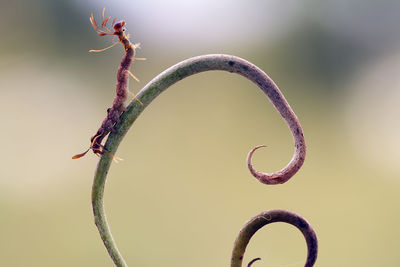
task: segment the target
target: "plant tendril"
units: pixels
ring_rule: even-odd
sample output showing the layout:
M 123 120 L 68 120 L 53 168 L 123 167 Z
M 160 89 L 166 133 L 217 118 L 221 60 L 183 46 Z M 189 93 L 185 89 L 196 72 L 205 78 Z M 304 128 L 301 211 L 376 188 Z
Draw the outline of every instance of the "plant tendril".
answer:
M 316 235 L 309 223 L 302 217 L 292 212 L 283 210 L 271 210 L 269 211 L 263 212 L 254 217 L 247 222 L 240 232 L 234 244 L 231 261 L 231 267 L 241 267 L 246 248 L 252 236 L 261 228 L 268 224 L 278 222 L 285 222 L 294 226 L 301 231 L 306 240 L 308 251 L 307 259 L 304 267 L 312 267 L 316 261 L 318 248 L 318 243 Z M 255 261 L 261 258 L 257 258 L 250 261 L 249 266 Z
M 114 241 L 109 228 L 106 217 L 103 202 L 104 189 L 107 175 L 112 161 L 111 155 L 115 155 L 118 147 L 120 143 L 134 122 L 144 109 L 162 92 L 175 83 L 189 76 L 202 72 L 213 70 L 222 70 L 238 74 L 245 77 L 257 85 L 267 96 L 286 122 L 294 138 L 295 151 L 293 157 L 286 167 L 279 171 L 274 173 L 264 173 L 255 170 L 251 162 L 252 155 L 259 146 L 251 150 L 248 156 L 247 162 L 250 172 L 261 182 L 267 184 L 280 184 L 286 182 L 297 172 L 304 162 L 306 147 L 302 129 L 297 117 L 276 85 L 261 69 L 247 61 L 235 56 L 218 54 L 204 55 L 185 60 L 169 68 L 150 81 L 136 96 L 143 102 L 143 106 L 134 99 L 127 107 L 126 110 L 120 117 L 120 122 L 116 124 L 115 131 L 110 134 L 105 144 L 105 149 L 110 152 L 102 154 L 96 169 L 92 190 L 92 203 L 95 222 L 105 246 L 116 266 L 127 266 Z
M 254 262 L 261 260 L 261 258 L 257 257 L 259 258 L 255 258 L 248 263 L 247 267 L 251 267 Z

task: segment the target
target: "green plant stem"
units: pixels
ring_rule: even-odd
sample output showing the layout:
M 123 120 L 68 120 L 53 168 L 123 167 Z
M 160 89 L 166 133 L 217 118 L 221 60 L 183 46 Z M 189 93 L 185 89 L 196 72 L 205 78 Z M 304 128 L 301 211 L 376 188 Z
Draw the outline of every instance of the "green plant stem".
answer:
M 308 253 L 305 267 L 312 267 L 316 260 L 317 256 L 318 244 L 316 235 L 310 224 L 305 219 L 298 215 L 289 211 L 281 210 L 272 210 L 263 212 L 254 217 L 247 222 L 240 232 L 234 244 L 231 261 L 231 267 L 241 267 L 246 248 L 251 238 L 259 229 L 268 224 L 278 222 L 286 222 L 298 228 L 305 237 L 308 249 Z M 252 260 L 249 265 L 253 262 Z
M 306 148 L 302 129 L 296 116 L 282 94 L 272 80 L 260 69 L 254 65 L 240 58 L 234 56 L 217 54 L 213 55 L 205 55 L 192 58 L 183 61 L 171 67 L 160 74 L 148 83 L 136 96 L 143 102 L 143 106 L 134 99 L 128 106 L 126 110 L 121 116 L 121 122 L 116 125 L 116 132 L 109 135 L 104 148 L 112 154 L 114 154 L 123 138 L 140 113 L 162 92 L 170 86 L 180 80 L 184 78 L 201 72 L 213 70 L 221 70 L 239 74 L 247 78 L 253 82 L 265 93 L 289 126 L 293 136 L 295 144 L 295 152 L 293 157 L 287 166 L 280 171 L 273 173 L 264 173 L 254 170 L 251 163 L 251 155 L 257 147 L 250 152 L 248 158 L 248 166 L 252 174 L 260 181 L 267 184 L 275 184 L 284 183 L 294 175 L 304 162 Z M 104 153 L 100 159 L 95 174 L 92 191 L 92 202 L 95 221 L 104 244 L 116 266 L 127 266 L 124 260 L 119 252 L 111 234 L 106 218 L 103 203 L 104 188 L 108 171 L 112 162 L 112 158 L 109 153 Z

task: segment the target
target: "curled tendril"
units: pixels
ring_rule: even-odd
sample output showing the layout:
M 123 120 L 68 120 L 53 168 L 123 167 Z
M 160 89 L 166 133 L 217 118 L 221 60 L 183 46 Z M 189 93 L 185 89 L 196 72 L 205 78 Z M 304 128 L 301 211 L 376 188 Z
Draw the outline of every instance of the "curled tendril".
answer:
M 261 260 L 261 258 L 257 257 L 259 258 L 255 258 L 248 263 L 247 267 L 251 267 L 254 262 Z
M 305 237 L 308 249 L 308 253 L 305 267 L 312 267 L 316 260 L 317 256 L 318 244 L 316 235 L 310 224 L 305 219 L 298 215 L 289 211 L 281 210 L 272 210 L 263 212 L 254 217 L 247 222 L 240 232 L 235 242 L 231 260 L 231 267 L 241 267 L 245 250 L 251 238 L 259 229 L 268 224 L 278 222 L 285 222 L 298 228 Z M 255 258 L 247 265 L 249 266 L 260 258 Z
M 248 166 L 252 174 L 261 182 L 267 184 L 278 184 L 283 183 L 290 179 L 298 170 L 304 162 L 306 147 L 302 129 L 300 124 L 295 114 L 278 88 L 270 78 L 260 69 L 256 66 L 238 57 L 227 55 L 216 54 L 214 55 L 205 55 L 192 58 L 183 61 L 171 67 L 160 74 L 148 83 L 136 96 L 141 99 L 143 106 L 134 100 L 129 104 L 125 112 L 120 117 L 121 122 L 116 125 L 116 132 L 109 135 L 104 148 L 111 153 L 102 154 L 95 173 L 92 190 L 92 203 L 95 221 L 104 244 L 116 266 L 127 266 L 123 258 L 119 252 L 112 236 L 106 219 L 103 202 L 104 187 L 108 171 L 113 158 L 109 155 L 115 154 L 120 143 L 127 132 L 136 119 L 147 106 L 161 93 L 173 84 L 189 76 L 202 72 L 213 70 L 221 70 L 239 74 L 254 82 L 267 96 L 286 122 L 290 129 L 294 139 L 295 145 L 295 153 L 288 165 L 278 172 L 272 173 L 264 173 L 255 170 L 251 163 L 251 157 L 253 153 L 259 146 L 250 151 L 248 158 Z

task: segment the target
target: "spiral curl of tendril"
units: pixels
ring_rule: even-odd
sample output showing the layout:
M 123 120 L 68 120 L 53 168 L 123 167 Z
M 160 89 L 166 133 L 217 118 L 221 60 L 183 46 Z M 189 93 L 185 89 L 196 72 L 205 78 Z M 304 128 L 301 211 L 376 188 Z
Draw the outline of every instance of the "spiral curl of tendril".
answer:
M 293 225 L 301 231 L 306 240 L 308 251 L 307 259 L 304 267 L 312 267 L 316 261 L 318 248 L 318 244 L 316 234 L 308 222 L 301 216 L 289 211 L 283 210 L 271 210 L 269 211 L 263 212 L 252 218 L 247 222 L 240 232 L 234 244 L 231 260 L 231 267 L 241 267 L 244 255 L 247 245 L 254 234 L 260 229 L 266 225 L 271 224 L 269 223 L 284 222 Z M 255 261 L 261 259 L 259 258 L 251 260 L 248 266 L 252 265 Z
M 263 183 L 268 184 L 280 184 L 286 182 L 297 172 L 304 162 L 306 151 L 306 147 L 302 128 L 294 112 L 274 82 L 263 71 L 253 64 L 245 60 L 235 56 L 219 54 L 211 54 L 191 58 L 183 61 L 169 68 L 157 76 L 146 85 L 136 96 L 143 102 L 143 106 L 134 99 L 128 106 L 126 110 L 120 117 L 121 122 L 116 125 L 116 132 L 110 134 L 105 145 L 105 149 L 111 153 L 102 154 L 96 170 L 92 188 L 92 204 L 95 222 L 105 246 L 116 266 L 127 266 L 114 241 L 109 228 L 106 217 L 103 202 L 104 189 L 107 175 L 112 161 L 111 155 L 115 154 L 120 143 L 134 122 L 141 113 L 156 97 L 173 84 L 189 76 L 206 71 L 216 70 L 220 70 L 238 74 L 245 77 L 257 85 L 268 97 L 271 102 L 286 122 L 293 136 L 295 149 L 294 154 L 288 165 L 281 170 L 273 173 L 266 173 L 255 170 L 251 162 L 254 151 L 263 146 L 258 146 L 250 151 L 247 159 L 248 167 L 253 176 Z

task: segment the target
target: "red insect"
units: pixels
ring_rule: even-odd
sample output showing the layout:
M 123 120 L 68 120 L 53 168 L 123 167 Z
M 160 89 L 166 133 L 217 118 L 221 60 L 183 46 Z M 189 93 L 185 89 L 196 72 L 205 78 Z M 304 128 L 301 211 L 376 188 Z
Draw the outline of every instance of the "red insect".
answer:
M 130 67 L 134 59 L 139 60 L 145 60 L 142 58 L 135 58 L 135 49 L 139 47 L 140 44 L 133 44 L 128 40 L 129 36 L 125 34 L 125 21 L 122 21 L 115 23 L 116 19 L 113 20 L 113 31 L 111 31 L 107 25 L 107 23 L 110 19 L 110 17 L 105 18 L 104 15 L 105 9 L 102 10 L 102 23 L 100 29 L 97 25 L 94 18 L 93 13 L 91 13 L 90 21 L 93 27 L 100 37 L 101 36 L 110 35 L 118 37 L 119 41 L 123 46 L 125 50 L 125 54 L 120 64 L 117 74 L 117 79 L 116 94 L 111 108 L 107 109 L 107 115 L 95 135 L 91 137 L 91 145 L 85 152 L 73 156 L 72 159 L 82 158 L 89 150 L 93 150 L 94 153 L 99 156 L 105 152 L 108 152 L 101 143 L 104 137 L 105 137 L 111 132 L 115 132 L 115 124 L 120 122 L 120 116 L 125 110 L 125 102 L 127 98 L 127 94 L 129 93 L 128 86 L 129 74 L 136 80 L 138 80 L 129 70 Z M 91 50 L 88 52 L 100 52 L 113 46 L 119 42 L 116 42 L 111 46 L 101 50 Z M 142 102 L 135 96 L 136 100 L 142 104 Z M 112 155 L 114 159 L 118 159 L 116 156 Z

